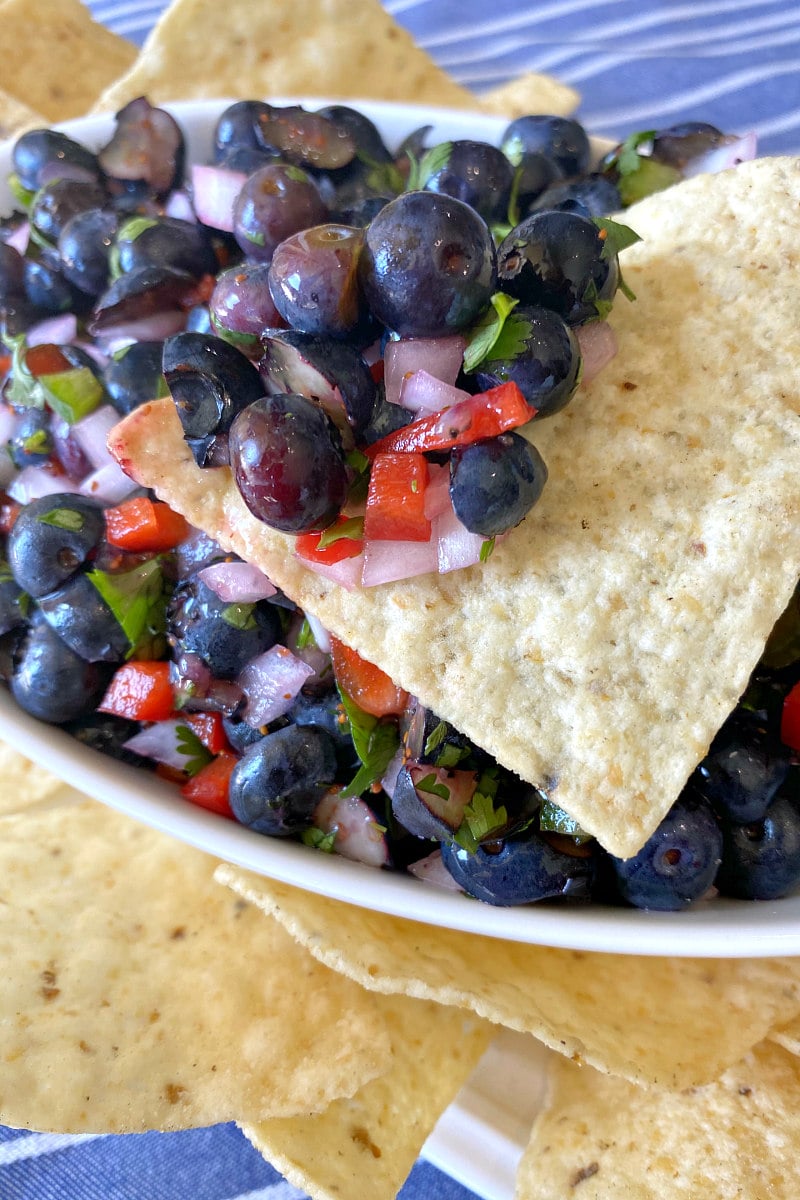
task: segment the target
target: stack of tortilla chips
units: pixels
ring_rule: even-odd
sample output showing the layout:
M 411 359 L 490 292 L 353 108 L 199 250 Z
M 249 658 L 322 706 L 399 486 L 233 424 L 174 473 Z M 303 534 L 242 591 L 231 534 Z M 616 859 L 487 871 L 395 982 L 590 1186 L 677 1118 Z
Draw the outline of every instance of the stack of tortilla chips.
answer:
M 243 872 L 90 801 L 8 750 L 1 753 L 0 858 L 0 1122 L 72 1133 L 176 1129 L 232 1119 L 287 1178 L 321 1200 L 395 1197 L 433 1126 L 502 1026 L 537 1039 L 550 1048 L 549 1090 L 520 1167 L 516 1200 L 686 1197 L 794 1200 L 800 1133 L 800 960 L 639 959 L 520 945 L 421 925 L 322 898 Z M 639 301 L 614 311 L 620 356 L 564 413 L 534 432 L 551 468 L 551 483 L 536 515 L 498 549 L 483 571 L 346 595 L 300 569 L 281 537 L 254 526 L 220 471 L 214 488 L 196 477 L 167 404 L 138 411 L 119 447 L 150 486 L 237 552 L 256 561 L 299 602 L 524 776 L 556 786 L 559 802 L 616 854 L 633 853 L 659 821 L 743 685 L 800 571 L 800 334 L 796 267 L 800 174 L 797 162 L 765 160 L 731 174 L 692 182 L 640 205 L 631 221 L 644 239 L 623 264 Z M 360 0 L 358 22 L 345 0 L 260 1 L 174 0 L 140 53 L 91 22 L 79 0 L 3 0 L 0 7 L 2 133 L 122 104 L 144 92 L 155 102 L 206 95 L 241 97 L 291 92 L 477 107 L 476 99 L 448 79 L 373 0 Z M 570 112 L 578 98 L 553 80 L 530 75 L 482 102 L 486 111 Z M 519 686 L 524 721 L 510 721 L 504 698 Z

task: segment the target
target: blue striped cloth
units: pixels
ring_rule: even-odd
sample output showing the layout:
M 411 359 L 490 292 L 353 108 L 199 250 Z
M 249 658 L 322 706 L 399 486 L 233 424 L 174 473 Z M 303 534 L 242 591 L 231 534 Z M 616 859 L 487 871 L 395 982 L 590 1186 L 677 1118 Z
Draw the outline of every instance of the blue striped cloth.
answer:
M 386 7 L 457 81 L 481 93 L 526 70 L 552 73 L 582 94 L 579 115 L 592 133 L 621 137 L 634 130 L 702 118 L 729 132 L 757 132 L 761 153 L 800 153 L 800 6 L 793 0 L 653 0 L 643 5 L 640 0 L 492 0 L 387 0 Z M 232 1124 L 180 1133 L 76 1138 L 0 1129 L 0 1200 L 305 1200 L 302 1193 L 284 1181 L 257 1153 Z M 93 15 L 114 31 L 140 44 L 165 6 L 165 0 L 89 0 Z M 401 1192 L 402 1200 L 470 1200 L 473 1194 L 421 1160 Z

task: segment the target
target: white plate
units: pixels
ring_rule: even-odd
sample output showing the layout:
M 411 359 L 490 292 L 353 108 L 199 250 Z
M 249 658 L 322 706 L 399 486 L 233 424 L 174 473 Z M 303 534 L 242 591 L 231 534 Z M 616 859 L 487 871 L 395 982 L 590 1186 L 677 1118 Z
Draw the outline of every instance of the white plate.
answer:
M 742 957 L 800 953 L 800 896 L 771 903 L 716 901 L 698 905 L 688 913 L 660 914 L 596 906 L 572 910 L 543 905 L 509 909 L 497 908 L 423 885 L 412 878 L 378 871 L 277 839 L 266 838 L 186 803 L 174 787 L 140 771 L 114 762 L 75 743 L 65 732 L 40 724 L 19 711 L 7 693 L 0 694 L 0 736 L 84 792 L 174 836 L 242 867 L 335 898 L 428 923 L 524 942 L 617 953 L 719 957 Z M 496 118 L 447 110 L 353 100 L 353 104 L 372 117 L 391 146 L 420 125 L 431 124 L 437 139 L 466 137 L 498 141 L 507 122 Z M 186 132 L 190 159 L 210 160 L 214 122 L 227 101 L 201 101 L 170 106 Z M 67 123 L 61 127 L 94 148 L 104 144 L 113 126 L 113 118 L 99 115 Z M 10 166 L 10 144 L 0 148 L 0 212 L 9 211 L 12 201 L 5 182 Z M 304 100 L 312 108 L 325 101 Z

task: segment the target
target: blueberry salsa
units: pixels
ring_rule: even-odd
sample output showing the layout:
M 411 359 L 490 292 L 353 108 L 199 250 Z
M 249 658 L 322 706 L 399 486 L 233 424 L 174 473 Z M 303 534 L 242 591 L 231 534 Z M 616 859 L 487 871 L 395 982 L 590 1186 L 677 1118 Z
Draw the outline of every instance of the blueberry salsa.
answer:
M 432 143 L 427 126 L 390 151 L 367 116 L 341 104 L 311 112 L 249 100 L 229 106 L 216 123 L 212 161 L 187 168 L 184 136 L 173 116 L 139 98 L 119 112 L 110 142 L 94 151 L 56 130 L 31 130 L 14 143 L 10 184 L 18 206 L 0 225 L 0 673 L 19 707 L 97 750 L 171 780 L 190 801 L 258 831 L 412 875 L 496 905 L 599 902 L 676 910 L 714 892 L 759 900 L 785 895 L 800 883 L 800 599 L 795 595 L 743 697 L 659 829 L 634 859 L 615 860 L 542 793 L 523 782 L 303 613 L 257 569 L 237 559 L 123 474 L 105 447 L 111 426 L 146 401 L 171 394 L 194 459 L 205 469 L 229 464 L 248 509 L 269 526 L 290 534 L 304 563 L 352 588 L 473 565 L 530 512 L 546 483 L 547 468 L 521 428 L 561 410 L 615 351 L 605 318 L 619 289 L 630 299 L 617 256 L 636 236 L 610 213 L 693 172 L 732 164 L 755 148 L 703 124 L 637 134 L 595 163 L 585 131 L 572 119 L 533 115 L 511 122 L 498 147 L 474 140 Z

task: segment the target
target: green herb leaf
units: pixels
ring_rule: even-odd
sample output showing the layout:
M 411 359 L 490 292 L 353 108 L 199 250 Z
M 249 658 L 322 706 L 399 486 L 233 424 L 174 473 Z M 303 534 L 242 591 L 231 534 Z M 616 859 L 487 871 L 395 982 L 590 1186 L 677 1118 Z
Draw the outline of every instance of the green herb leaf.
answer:
M 451 770 L 458 766 L 463 760 L 469 757 L 470 753 L 469 749 L 452 744 L 445 744 L 436 756 L 435 761 L 437 766 L 447 770 Z
M 96 409 L 104 398 L 104 388 L 89 367 L 81 367 L 39 377 L 39 382 L 43 390 L 47 405 L 69 424 L 75 423 Z
M 190 727 L 179 724 L 176 728 L 176 735 L 177 751 L 187 759 L 184 769 L 190 777 L 194 777 L 201 770 L 212 761 L 213 756 L 194 731 Z
M 606 218 L 595 217 L 592 221 L 600 231 L 603 238 L 603 248 L 601 254 L 601 260 L 610 260 L 628 247 L 643 239 L 630 227 L 622 223 Z
M 613 308 L 613 299 L 601 299 L 599 295 L 597 287 L 593 279 L 590 279 L 584 291 L 582 299 L 584 303 L 593 305 L 597 316 L 589 319 L 606 320 Z
M 445 141 L 431 148 L 424 153 L 418 162 L 410 154 L 411 168 L 406 186 L 406 191 L 418 190 L 424 187 L 429 180 L 447 165 L 451 156 L 453 145 L 451 141 Z
M 557 804 L 549 799 L 545 799 L 542 804 L 539 814 L 539 828 L 544 831 L 559 833 L 574 839 L 579 844 L 591 840 L 592 836 L 582 829 L 579 823 Z
M 366 185 L 377 194 L 400 194 L 404 189 L 405 181 L 401 172 L 394 162 L 379 162 L 362 150 L 358 150 L 356 157 L 369 168 L 365 178 Z
M 437 781 L 437 777 L 434 773 L 430 773 L 414 784 L 415 789 L 438 797 L 446 801 L 450 800 L 450 789 L 445 785 Z
M 127 658 L 160 658 L 163 651 L 166 626 L 166 593 L 160 560 L 156 557 L 127 572 L 112 574 L 96 569 L 88 572 L 88 577 L 110 608 L 127 636 L 130 646 Z
M 464 370 L 472 373 L 477 366 L 492 355 L 512 311 L 519 302 L 500 291 L 492 295 L 489 308 L 467 334 L 467 345 L 464 357 Z M 501 355 L 494 353 L 494 357 L 508 357 L 505 353 Z
M 12 351 L 12 362 L 10 374 L 11 381 L 6 390 L 6 398 L 9 403 L 17 407 L 26 407 L 45 408 L 45 394 L 39 380 L 32 375 L 26 364 L 27 344 L 24 334 L 16 336 L 9 335 L 3 328 L 3 341 Z
M 355 540 L 364 539 L 364 517 L 353 517 L 340 524 L 331 526 L 322 532 L 318 544 L 318 549 L 322 549 L 344 538 Z
M 304 183 L 311 181 L 309 175 L 299 167 L 294 165 L 288 165 L 283 168 L 287 177 L 295 182 Z
M 638 153 L 639 147 L 652 143 L 656 135 L 657 130 L 647 130 L 632 133 L 623 141 L 617 150 L 608 160 L 611 165 L 615 166 L 620 176 L 625 177 L 638 171 L 644 156 Z
M 17 202 L 27 213 L 35 197 L 36 192 L 25 188 L 16 173 L 12 171 L 7 178 L 8 187 Z
M 440 721 L 431 732 L 426 740 L 424 747 L 424 754 L 429 755 L 442 744 L 447 734 L 447 723 L 444 721 Z
M 302 843 L 306 845 L 327 853 L 332 853 L 334 850 L 334 846 L 337 833 L 337 828 L 327 832 L 317 827 L 313 826 L 303 831 L 300 836 Z
M 296 638 L 295 647 L 298 651 L 311 646 L 315 646 L 316 642 L 310 625 L 307 618 L 304 617 L 302 624 Z
M 117 243 L 124 242 L 131 243 L 136 240 L 141 233 L 150 228 L 155 226 L 158 222 L 154 218 L 145 216 L 134 216 L 123 223 L 116 236 Z
M 37 429 L 24 440 L 22 444 L 22 449 L 24 453 L 31 454 L 49 454 L 51 449 L 51 444 L 49 436 L 45 429 Z
M 496 539 L 494 536 L 483 540 L 479 554 L 479 559 L 481 563 L 487 562 L 495 549 Z
M 680 181 L 681 175 L 677 169 L 649 157 L 637 156 L 639 164 L 638 169 L 620 178 L 617 185 L 623 205 L 627 207 L 641 199 L 672 186 Z
M 353 780 L 340 793 L 342 797 L 347 798 L 361 795 L 372 783 L 381 778 L 400 744 L 399 733 L 395 723 L 382 723 L 376 718 L 360 709 L 340 687 L 339 691 L 356 752 L 362 765 Z
M 249 631 L 257 628 L 254 603 L 245 603 L 235 602 L 226 606 L 221 613 L 222 619 L 231 626 L 242 631 Z
M 456 842 L 470 853 L 475 853 L 481 841 L 486 839 L 494 831 L 502 829 L 508 822 L 507 809 L 502 805 L 495 809 L 494 794 L 480 791 L 480 782 L 470 802 L 465 808 L 463 819 L 455 835 Z
M 38 517 L 37 522 L 74 532 L 80 532 L 83 528 L 85 519 L 83 514 L 73 509 L 56 507 Z

